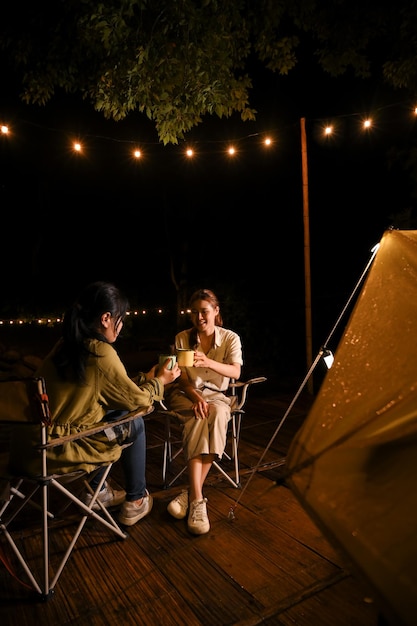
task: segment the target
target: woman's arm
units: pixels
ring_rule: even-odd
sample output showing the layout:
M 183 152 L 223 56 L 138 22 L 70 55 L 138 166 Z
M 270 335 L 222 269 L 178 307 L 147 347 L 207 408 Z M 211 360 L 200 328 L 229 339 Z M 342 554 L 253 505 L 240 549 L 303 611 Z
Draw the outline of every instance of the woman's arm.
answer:
M 207 368 L 212 370 L 218 374 L 223 376 L 229 378 L 239 379 L 241 372 L 241 365 L 238 363 L 227 364 L 210 359 L 202 352 L 196 352 L 194 359 L 194 366 L 199 367 Z

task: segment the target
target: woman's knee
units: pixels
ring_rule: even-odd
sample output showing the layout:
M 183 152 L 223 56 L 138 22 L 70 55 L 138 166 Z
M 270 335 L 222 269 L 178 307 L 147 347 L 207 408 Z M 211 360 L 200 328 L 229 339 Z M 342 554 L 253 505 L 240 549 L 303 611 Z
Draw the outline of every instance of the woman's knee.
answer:
M 138 417 L 130 422 L 130 431 L 127 439 L 131 441 L 133 441 L 140 437 L 142 437 L 145 433 L 145 426 L 144 421 L 142 417 Z

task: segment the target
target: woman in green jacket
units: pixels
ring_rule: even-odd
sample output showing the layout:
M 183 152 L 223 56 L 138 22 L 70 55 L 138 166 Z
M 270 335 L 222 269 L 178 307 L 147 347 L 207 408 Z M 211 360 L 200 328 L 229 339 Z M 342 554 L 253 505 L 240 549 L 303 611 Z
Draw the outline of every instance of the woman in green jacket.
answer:
M 53 422 L 49 430 L 49 437 L 59 437 L 90 428 L 102 420 L 108 420 L 137 409 L 145 409 L 164 397 L 164 386 L 174 381 L 182 373 L 177 364 L 169 370 L 169 361 L 161 367 L 155 366 L 146 374 L 140 373 L 136 379 L 131 379 L 113 346 L 123 326 L 123 322 L 129 307 L 127 299 L 112 283 L 97 282 L 87 286 L 64 316 L 62 336 L 42 364 L 36 374 L 45 378 Z M 99 495 L 99 499 L 107 507 L 115 507 L 123 503 L 118 520 L 125 525 L 132 525 L 151 511 L 153 500 L 146 488 L 145 472 L 146 460 L 146 439 L 143 417 L 131 421 L 128 428 L 115 427 L 107 434 L 101 433 L 48 450 L 48 470 L 64 473 L 80 469 L 92 471 L 97 463 L 121 461 L 125 476 L 126 491 L 116 491 L 106 482 Z M 36 460 L 30 457 L 20 441 L 17 462 L 21 471 L 24 465 L 28 473 L 34 473 Z M 94 487 L 98 485 L 100 474 L 96 474 L 90 483 Z M 91 498 L 90 494 L 85 495 L 86 502 Z

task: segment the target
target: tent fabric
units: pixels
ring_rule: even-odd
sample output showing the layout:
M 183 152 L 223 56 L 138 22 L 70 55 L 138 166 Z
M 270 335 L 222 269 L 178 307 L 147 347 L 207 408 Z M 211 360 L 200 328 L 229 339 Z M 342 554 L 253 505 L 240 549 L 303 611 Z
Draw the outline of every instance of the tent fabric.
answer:
M 416 625 L 417 614 L 417 231 L 388 230 L 383 234 L 379 247 L 337 348 L 333 365 L 326 375 L 303 425 L 292 441 L 287 458 L 288 483 L 301 504 L 329 539 L 346 557 L 354 570 L 369 584 L 381 613 L 388 622 L 397 625 Z

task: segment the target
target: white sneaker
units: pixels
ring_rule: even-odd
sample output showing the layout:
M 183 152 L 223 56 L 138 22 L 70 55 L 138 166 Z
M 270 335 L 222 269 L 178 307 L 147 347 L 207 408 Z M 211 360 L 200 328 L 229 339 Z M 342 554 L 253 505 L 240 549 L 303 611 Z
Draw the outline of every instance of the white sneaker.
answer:
M 190 510 L 188 518 L 188 531 L 194 534 L 199 535 L 207 533 L 210 529 L 210 525 L 207 513 L 207 505 L 206 507 L 207 499 L 205 498 L 201 500 L 194 500 L 190 506 Z
M 144 517 L 149 514 L 152 509 L 153 505 L 153 498 L 146 489 L 146 494 L 147 495 L 143 496 L 142 502 L 139 506 L 136 502 L 125 501 L 119 514 L 118 519 L 120 523 L 126 526 L 130 526 L 134 524 Z
M 188 509 L 189 504 L 188 499 L 188 491 L 184 490 L 175 498 L 168 504 L 167 510 L 174 518 L 178 519 L 182 519 L 186 517 Z
M 106 481 L 103 488 L 102 488 L 97 497 L 96 501 L 93 506 L 93 510 L 97 511 L 100 510 L 100 506 L 96 503 L 98 499 L 106 508 L 112 508 L 120 506 L 124 501 L 127 493 L 123 490 L 118 491 L 118 490 L 113 489 L 111 485 Z M 83 498 L 84 503 L 88 505 L 90 504 L 93 497 L 88 491 Z

